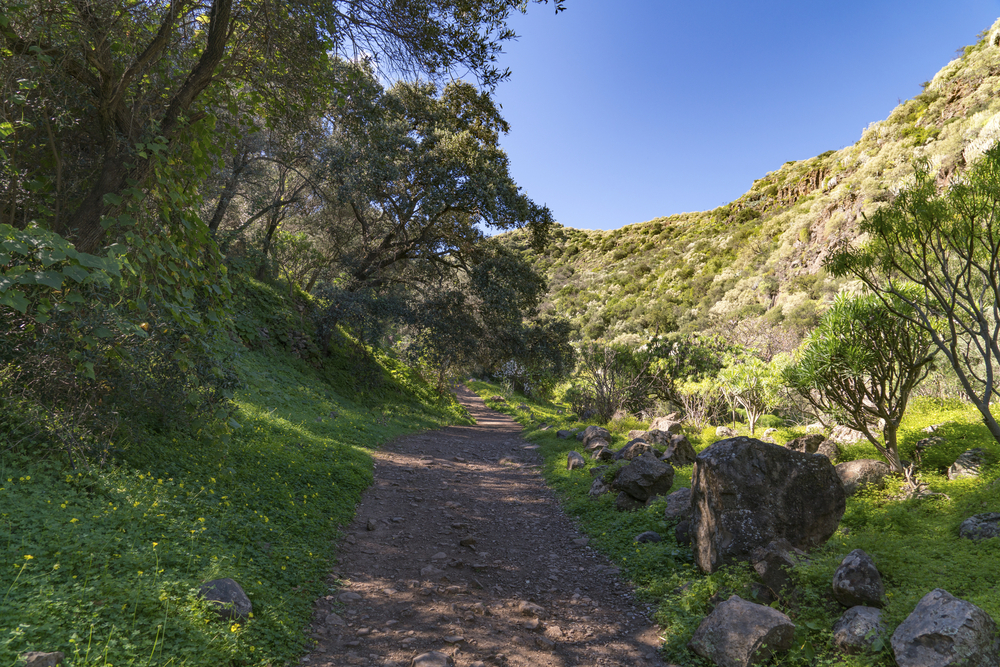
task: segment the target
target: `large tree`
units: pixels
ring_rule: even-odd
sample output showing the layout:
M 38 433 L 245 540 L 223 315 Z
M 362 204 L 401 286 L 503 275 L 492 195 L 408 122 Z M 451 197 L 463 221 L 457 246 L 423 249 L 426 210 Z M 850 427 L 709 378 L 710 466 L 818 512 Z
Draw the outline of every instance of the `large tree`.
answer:
M 506 24 L 511 11 L 527 7 L 523 0 L 410 0 L 387 3 L 376 0 L 152 0 L 45 0 L 9 5 L 0 17 L 4 94 L 0 131 L 6 166 L 3 217 L 19 225 L 32 218 L 44 219 L 73 239 L 82 252 L 100 247 L 107 233 L 102 218 L 119 213 L 124 192 L 143 187 L 155 172 L 157 156 L 145 148 L 152 144 L 169 147 L 192 138 L 186 132 L 221 106 L 235 109 L 237 99 L 275 113 L 310 106 L 313 96 L 340 95 L 350 82 L 328 79 L 330 56 L 374 57 L 382 72 L 438 76 L 448 73 L 469 73 L 488 88 L 507 75 L 494 64 L 504 42 L 514 36 Z
M 858 245 L 846 243 L 837 248 L 827 264 L 835 275 L 854 277 L 864 283 L 896 317 L 925 332 L 937 350 L 949 361 L 966 394 L 980 412 L 992 436 L 1000 442 L 1000 427 L 989 406 L 1000 395 L 996 383 L 997 366 L 1000 361 L 1000 146 L 995 146 L 941 194 L 934 175 L 924 168 L 917 168 L 915 186 L 900 193 L 891 204 L 864 218 L 859 227 L 866 240 Z
M 842 423 L 863 433 L 884 457 L 895 472 L 902 472 L 897 443 L 897 432 L 912 391 L 931 369 L 930 337 L 925 331 L 894 315 L 893 311 L 910 312 L 905 304 L 893 300 L 891 310 L 874 295 L 859 297 L 839 297 L 823 316 L 819 325 L 808 337 L 795 363 L 784 369 L 786 382 L 820 412 L 833 415 Z M 880 442 L 871 425 L 876 421 L 882 421 L 884 442 Z

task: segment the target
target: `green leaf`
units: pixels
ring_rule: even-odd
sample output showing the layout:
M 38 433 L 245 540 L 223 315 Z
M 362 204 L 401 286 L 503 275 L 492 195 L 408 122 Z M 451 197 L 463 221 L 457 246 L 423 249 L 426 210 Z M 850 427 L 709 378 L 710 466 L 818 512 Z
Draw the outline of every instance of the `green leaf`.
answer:
M 112 193 L 106 193 L 103 198 L 105 204 L 111 206 L 117 206 L 121 204 L 123 200 L 119 195 Z
M 228 421 L 229 426 L 233 428 L 234 429 L 238 429 L 242 428 L 241 424 L 234 420 L 235 419 L 230 418 Z
M 87 270 L 82 267 L 75 265 L 70 265 L 63 268 L 62 271 L 63 275 L 68 277 L 81 284 L 90 274 Z
M 82 362 L 81 366 L 85 376 L 91 379 L 97 379 L 94 371 L 94 366 L 93 362 Z
M 79 293 L 71 292 L 66 295 L 65 300 L 70 303 L 86 303 L 86 300 Z
M 13 308 L 22 314 L 26 312 L 30 302 L 25 298 L 23 293 L 18 290 L 10 290 L 0 295 L 0 305 L 4 305 Z
M 95 335 L 100 338 L 108 338 L 114 335 L 112 331 L 104 327 L 97 327 L 95 330 Z
M 21 284 L 38 284 L 47 286 L 57 290 L 62 288 L 64 277 L 61 272 L 53 271 L 42 271 L 38 272 L 32 272 L 24 274 L 19 281 Z
M 0 266 L 5 265 L 10 262 L 10 255 L 5 253 L 0 253 Z

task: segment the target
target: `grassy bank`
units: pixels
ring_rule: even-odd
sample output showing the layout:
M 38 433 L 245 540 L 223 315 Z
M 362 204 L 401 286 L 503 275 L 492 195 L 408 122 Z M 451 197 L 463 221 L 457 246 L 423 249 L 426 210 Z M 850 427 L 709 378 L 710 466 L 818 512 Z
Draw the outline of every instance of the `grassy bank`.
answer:
M 891 632 L 908 616 L 922 596 L 939 587 L 982 608 L 996 619 L 1000 619 L 1000 598 L 996 576 L 1000 563 L 996 540 L 973 542 L 957 537 L 960 523 L 973 514 L 1000 510 L 1000 470 L 996 465 L 1000 451 L 972 407 L 922 398 L 912 403 L 900 432 L 902 458 L 912 459 L 916 442 L 929 435 L 923 429 L 934 424 L 945 443 L 925 453 L 919 478 L 933 491 L 948 494 L 922 500 L 895 500 L 902 480 L 891 481 L 884 490 L 870 490 L 848 499 L 841 527 L 824 547 L 815 551 L 794 572 L 797 594 L 776 604 L 797 623 L 796 649 L 777 659 L 781 665 L 895 665 L 888 644 L 879 651 L 867 656 L 841 656 L 832 651 L 830 628 L 845 610 L 830 594 L 832 575 L 846 554 L 859 547 L 872 555 L 883 577 L 888 596 L 883 616 Z M 657 620 L 663 628 L 665 659 L 683 665 L 707 665 L 687 650 L 686 643 L 709 610 L 713 596 L 750 595 L 744 585 L 754 579 L 749 567 L 732 567 L 705 577 L 694 567 L 690 550 L 676 543 L 672 523 L 664 522 L 664 501 L 625 515 L 614 510 L 614 494 L 607 494 L 595 501 L 586 496 L 593 479 L 588 471 L 595 463 L 588 460 L 587 470 L 566 471 L 566 453 L 580 447 L 576 439 L 558 439 L 556 430 L 584 428 L 564 405 L 512 395 L 505 402 L 486 400 L 489 406 L 511 415 L 525 426 L 525 437 L 539 445 L 544 461 L 543 474 L 595 546 L 616 562 L 642 595 L 658 604 Z M 949 481 L 944 471 L 960 453 L 972 447 L 986 448 L 990 462 L 981 478 Z M 625 444 L 627 431 L 645 426 L 634 419 L 609 423 L 615 449 Z M 846 448 L 840 459 L 878 458 L 874 448 L 866 443 Z M 698 452 L 717 440 L 713 428 L 701 432 L 685 431 Z M 468 386 L 485 398 L 502 393 L 498 385 L 472 381 Z M 655 530 L 665 538 L 659 543 L 637 544 L 633 537 L 646 530 Z M 673 490 L 690 485 L 691 466 L 677 468 Z M 779 444 L 804 433 L 804 429 L 783 427 L 773 434 Z
M 0 433 L 0 665 L 14 665 L 24 651 L 64 651 L 69 666 L 180 665 L 214 667 L 222 665 L 280 665 L 295 662 L 310 640 L 306 634 L 313 600 L 328 592 L 339 528 L 352 519 L 356 503 L 372 478 L 371 449 L 398 435 L 464 419 L 462 409 L 449 399 L 442 400 L 405 367 L 387 357 L 363 361 L 342 350 L 317 367 L 279 346 L 257 346 L 254 351 L 241 348 L 234 365 L 243 386 L 235 395 L 235 428 L 229 441 L 208 439 L 183 429 L 140 430 L 142 437 L 111 444 L 112 457 L 103 463 L 76 458 L 76 469 L 62 456 L 16 445 L 6 433 Z M 228 576 L 241 584 L 254 605 L 253 618 L 241 624 L 218 620 L 196 593 L 202 581 Z

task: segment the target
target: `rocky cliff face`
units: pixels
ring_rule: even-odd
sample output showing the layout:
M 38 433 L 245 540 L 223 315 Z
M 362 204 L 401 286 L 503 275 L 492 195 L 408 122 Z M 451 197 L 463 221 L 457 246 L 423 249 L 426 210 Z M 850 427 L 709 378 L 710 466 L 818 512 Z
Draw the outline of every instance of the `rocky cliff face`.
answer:
M 913 181 L 913 162 L 924 161 L 936 171 L 942 188 L 1000 137 L 1000 20 L 981 39 L 934 76 L 920 95 L 899 105 L 887 119 L 872 123 L 854 145 L 803 161 L 791 162 L 755 181 L 750 190 L 734 202 L 712 211 L 673 215 L 607 232 L 557 228 L 545 253 L 531 254 L 521 233 L 509 234 L 506 242 L 528 254 L 551 282 L 546 309 L 570 317 L 579 328 L 579 338 L 637 341 L 652 330 L 746 330 L 748 336 L 763 329 L 787 337 L 787 346 L 815 323 L 817 317 L 838 292 L 855 287 L 827 276 L 822 266 L 833 244 L 855 240 L 858 219 L 884 205 Z

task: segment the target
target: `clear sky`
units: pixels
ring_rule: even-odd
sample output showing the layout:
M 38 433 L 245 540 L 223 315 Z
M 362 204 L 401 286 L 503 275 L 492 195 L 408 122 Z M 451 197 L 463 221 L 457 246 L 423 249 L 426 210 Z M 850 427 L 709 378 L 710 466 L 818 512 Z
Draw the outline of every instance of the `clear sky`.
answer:
M 559 223 L 576 228 L 611 229 L 669 214 L 711 209 L 739 197 L 759 178 L 790 160 L 804 159 L 855 143 L 868 123 L 886 118 L 897 103 L 921 93 L 921 86 L 1000 16 L 1000 0 L 762 0 L 735 2 L 728 0 L 566 0 L 567 10 L 555 16 L 550 5 L 532 5 L 526 16 L 517 15 L 511 23 L 521 38 L 507 45 L 500 64 L 510 68 L 513 76 L 497 88 L 496 97 L 513 129 L 502 142 L 510 157 L 513 178 L 535 202 L 548 204 Z

